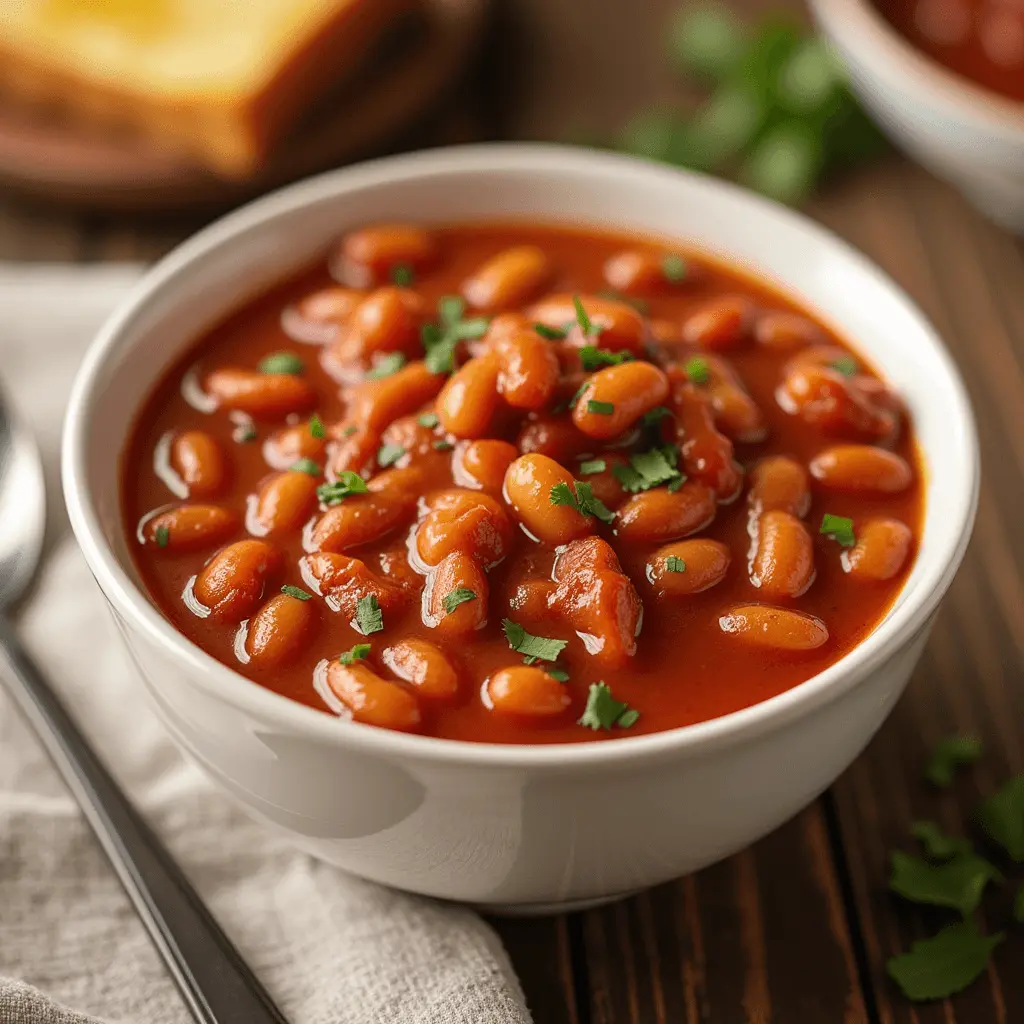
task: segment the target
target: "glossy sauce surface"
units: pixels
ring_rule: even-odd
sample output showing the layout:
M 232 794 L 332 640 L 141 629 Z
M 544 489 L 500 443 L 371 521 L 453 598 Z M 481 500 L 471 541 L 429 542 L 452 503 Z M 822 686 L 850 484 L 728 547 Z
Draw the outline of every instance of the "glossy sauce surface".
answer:
M 876 5 L 897 30 L 922 51 L 949 69 L 993 91 L 1015 100 L 1024 101 L 1024 5 L 1018 0 L 876 0 Z
M 581 295 L 595 323 L 611 278 L 643 311 L 644 353 L 670 381 L 669 414 L 652 426 L 604 441 L 578 433 L 566 400 L 587 379 L 570 348 L 587 340 L 620 352 L 615 327 L 584 339 L 577 324 L 566 339 L 541 339 L 560 351 L 561 379 L 539 413 L 516 408 L 507 362 L 501 372 L 504 397 L 475 436 L 509 441 L 520 453 L 536 446 L 536 419 L 550 419 L 571 441 L 559 449 L 551 429 L 541 439 L 577 482 L 589 480 L 581 464 L 598 457 L 610 461 L 663 444 L 687 444 L 675 398 L 681 388 L 705 405 L 707 384 L 685 383 L 690 359 L 726 359 L 754 404 L 762 426 L 750 430 L 730 419 L 727 431 L 751 439 L 734 444 L 741 492 L 708 499 L 712 521 L 674 525 L 644 512 L 639 529 L 627 525 L 627 509 L 674 501 L 666 485 L 611 500 L 612 523 L 584 515 L 583 536 L 607 540 L 643 608 L 635 654 L 610 661 L 593 656 L 566 605 L 523 599 L 532 586 L 549 594 L 558 544 L 536 540 L 510 496 L 510 477 L 486 491 L 512 525 L 497 565 L 480 555 L 468 568 L 490 593 L 456 610 L 484 618 L 483 628 L 448 636 L 421 606 L 422 577 L 405 557 L 429 506 L 421 496 L 467 482 L 457 469 L 467 442 L 433 425 L 415 453 L 411 442 L 393 467 L 361 466 L 364 477 L 419 467 L 412 512 L 388 505 L 396 525 L 382 538 L 346 550 L 380 580 L 412 591 L 383 612 L 384 630 L 365 637 L 323 599 L 299 561 L 313 552 L 323 518 L 346 506 L 298 502 L 296 525 L 262 537 L 275 553 L 256 582 L 258 593 L 237 613 L 206 615 L 192 582 L 222 546 L 265 532 L 258 522 L 261 489 L 283 466 L 267 442 L 290 423 L 305 433 L 314 410 L 328 433 L 313 461 L 338 476 L 331 452 L 365 427 L 357 396 L 367 366 L 384 363 L 345 357 L 351 314 L 347 309 L 335 328 L 296 315 L 304 299 L 333 285 L 328 266 L 353 281 L 360 268 L 340 270 L 337 255 L 244 307 L 197 341 L 146 400 L 122 457 L 124 525 L 138 568 L 155 603 L 180 631 L 216 658 L 265 687 L 344 718 L 367 694 L 353 672 L 332 689 L 328 674 L 342 652 L 369 642 L 370 654 L 356 666 L 392 683 L 384 710 L 356 713 L 357 719 L 454 739 L 508 743 L 578 742 L 636 735 L 704 721 L 768 699 L 824 670 L 868 635 L 890 607 L 909 572 L 922 518 L 921 476 L 909 423 L 902 416 L 884 438 L 828 429 L 779 404 L 779 392 L 795 358 L 842 343 L 773 291 L 745 276 L 668 243 L 606 232 L 528 225 L 445 226 L 431 231 L 434 252 L 404 290 L 418 295 L 421 322 L 437 323 L 439 299 L 458 294 L 487 262 L 511 249 L 533 248 L 543 253 L 547 270 L 525 286 L 509 308 L 528 310 L 527 325 L 541 318 L 538 304 L 551 295 Z M 910 473 L 887 489 L 826 486 L 811 477 L 809 505 L 759 521 L 760 569 L 751 542 L 750 469 L 769 456 L 785 456 L 803 467 L 827 465 L 829 448 L 851 442 L 873 442 L 890 450 Z M 211 375 L 231 366 L 254 371 L 265 356 L 284 351 L 299 357 L 313 400 L 291 415 L 275 409 L 250 421 L 209 398 Z M 859 540 L 869 521 L 895 520 L 909 536 L 879 580 L 855 574 L 856 551 L 818 532 L 824 513 L 851 518 Z M 799 650 L 756 646 L 732 631 L 750 605 L 792 609 L 814 617 L 828 630 L 825 642 Z M 569 677 L 551 689 L 549 676 L 509 680 L 501 671 L 524 665 L 501 629 L 507 617 L 535 635 L 567 641 L 556 666 Z M 153 535 L 154 513 L 201 501 L 227 512 L 216 542 L 182 546 Z M 188 468 L 175 444 L 188 431 L 212 438 L 223 462 L 211 497 L 191 494 L 167 467 Z M 432 692 L 403 678 L 394 648 L 406 641 L 437 645 L 450 668 Z M 842 390 L 853 379 L 888 411 L 900 405 L 855 354 L 830 352 L 829 386 Z M 628 725 L 594 729 L 580 725 L 591 685 L 600 681 L 640 716 Z M 784 546 L 795 529 L 813 580 L 793 583 L 764 546 L 769 528 Z M 672 574 L 654 554 L 667 545 L 705 539 L 719 542 L 693 554 L 685 572 Z M 454 362 L 487 370 L 498 316 L 483 337 L 459 344 Z M 247 655 L 256 616 L 274 645 L 268 658 Z M 307 602 L 282 601 L 268 614 L 258 611 L 279 596 L 282 584 L 313 595 Z M 293 618 L 295 643 L 281 639 L 273 620 L 277 611 Z M 729 304 L 740 302 L 745 321 L 729 341 Z M 540 530 L 571 512 L 562 506 L 545 505 Z M 412 417 L 437 415 L 433 396 L 418 401 Z M 683 577 L 707 584 L 699 593 L 675 593 Z M 376 430 L 371 450 L 390 442 L 387 430 Z M 404 341 L 412 358 L 420 354 L 418 331 L 414 342 Z M 692 475 L 678 494 L 704 487 Z M 389 284 L 368 269 L 365 284 Z M 519 697 L 538 713 L 516 712 Z M 288 334 L 299 324 L 305 343 Z M 466 320 L 482 315 L 469 304 Z M 651 540 L 650 522 L 664 535 Z

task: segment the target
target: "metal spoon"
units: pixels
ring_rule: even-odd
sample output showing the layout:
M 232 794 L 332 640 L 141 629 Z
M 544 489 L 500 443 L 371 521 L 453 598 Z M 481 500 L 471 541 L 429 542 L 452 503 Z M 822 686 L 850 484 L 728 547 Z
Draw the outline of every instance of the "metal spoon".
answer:
M 40 457 L 34 439 L 0 392 L 0 663 L 8 669 L 0 677 L 17 705 L 35 731 L 83 811 L 195 1018 L 202 1024 L 286 1024 L 283 1017 L 210 914 L 182 872 L 112 778 L 25 651 L 6 614 L 31 584 L 41 553 L 45 519 L 45 489 Z

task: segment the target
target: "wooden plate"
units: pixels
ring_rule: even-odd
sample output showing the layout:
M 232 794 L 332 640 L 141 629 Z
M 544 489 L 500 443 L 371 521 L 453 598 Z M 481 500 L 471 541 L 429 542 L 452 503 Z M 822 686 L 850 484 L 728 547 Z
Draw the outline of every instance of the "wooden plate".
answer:
M 220 179 L 181 156 L 159 150 L 146 140 L 96 132 L 80 125 L 48 119 L 42 114 L 0 107 L 0 185 L 47 200 L 103 210 L 181 210 L 189 207 L 227 205 L 297 178 L 369 155 L 407 131 L 441 101 L 462 74 L 484 28 L 489 0 L 428 0 L 430 9 L 424 26 L 351 82 L 313 121 L 283 143 L 278 154 L 255 176 L 242 182 Z

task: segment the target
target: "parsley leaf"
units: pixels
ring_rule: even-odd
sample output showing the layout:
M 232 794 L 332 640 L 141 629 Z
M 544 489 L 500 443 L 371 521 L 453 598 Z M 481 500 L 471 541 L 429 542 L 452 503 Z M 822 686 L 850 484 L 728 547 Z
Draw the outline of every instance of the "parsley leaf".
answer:
M 457 296 L 443 296 L 438 303 L 439 324 L 427 324 L 422 328 L 421 337 L 426 350 L 425 363 L 430 372 L 436 374 L 446 374 L 453 372 L 455 348 L 460 341 L 480 338 L 486 331 L 490 321 L 485 318 L 462 319 L 465 309 L 465 301 Z
M 522 626 L 507 617 L 502 623 L 504 633 L 512 649 L 531 658 L 555 662 L 569 641 L 540 637 L 529 634 Z
M 305 369 L 304 362 L 291 352 L 277 352 L 264 357 L 258 364 L 259 371 L 264 374 L 280 374 L 301 375 Z
M 371 644 L 367 643 L 353 645 L 351 649 L 341 654 L 338 659 L 341 664 L 346 665 L 352 665 L 355 661 L 365 659 L 369 654 L 371 650 Z
M 460 605 L 477 599 L 476 593 L 469 589 L 460 587 L 452 591 L 445 596 L 443 600 L 443 605 L 446 613 L 451 614 Z
M 891 873 L 888 888 L 912 902 L 946 907 L 957 910 L 966 918 L 977 909 L 987 883 L 1001 879 L 1001 875 L 991 863 L 974 854 L 965 854 L 941 864 L 932 864 L 920 858 L 895 850 L 891 855 Z
M 853 547 L 856 543 L 852 519 L 831 514 L 832 513 L 824 513 L 819 533 L 832 539 L 844 547 Z
M 312 437 L 318 439 L 323 439 L 325 436 L 325 428 L 323 423 L 318 414 L 314 413 L 310 418 L 309 423 L 309 432 Z
M 439 416 L 435 413 L 423 413 L 416 418 L 419 425 L 427 429 L 432 429 L 437 426 L 439 422 Z
M 452 450 L 455 447 L 453 443 L 444 439 L 437 439 L 432 442 L 432 448 L 440 452 L 444 452 Z
M 850 356 L 845 356 L 835 360 L 829 364 L 831 368 L 843 375 L 848 377 L 855 376 L 858 372 L 858 365 L 855 359 Z
M 992 936 L 982 936 L 973 922 L 964 921 L 948 926 L 931 938 L 916 941 L 912 944 L 910 952 L 889 959 L 886 966 L 888 973 L 908 998 L 914 1001 L 922 1001 L 944 998 L 964 989 L 985 971 L 991 953 L 1004 939 L 1002 932 Z
M 320 501 L 329 506 L 337 504 L 354 495 L 366 493 L 368 489 L 366 482 L 360 475 L 350 470 L 345 470 L 340 473 L 337 480 L 320 485 L 317 489 L 317 495 Z
M 671 416 L 670 410 L 663 406 L 658 406 L 645 413 L 641 420 L 641 427 L 648 428 L 657 425 L 664 418 Z
M 600 499 L 593 495 L 591 484 L 574 479 L 573 484 L 574 492 L 567 483 L 556 484 L 551 488 L 549 499 L 551 504 L 573 507 L 583 516 L 591 515 L 605 523 L 611 523 L 614 519 L 614 515 Z
M 626 703 L 615 700 L 609 687 L 603 682 L 590 684 L 586 707 L 577 724 L 594 730 L 603 729 L 609 730 L 615 725 L 625 728 L 632 726 L 639 719 L 639 713 L 634 709 L 630 709 Z
M 629 465 L 614 466 L 612 472 L 625 490 L 635 494 L 668 483 L 681 485 L 686 479 L 676 467 L 678 459 L 678 451 L 674 445 L 664 445 L 630 456 Z
M 613 415 L 615 407 L 613 403 L 594 400 L 590 399 L 587 403 L 587 412 L 598 415 Z
M 667 558 L 666 563 L 666 570 L 670 572 L 679 573 L 686 572 L 686 565 L 683 559 L 673 555 Z
M 166 525 L 160 525 L 155 528 L 154 535 L 154 539 L 158 547 L 165 548 L 168 546 L 170 539 L 170 528 Z
M 314 477 L 318 477 L 321 473 L 320 467 L 314 460 L 307 458 L 303 458 L 298 460 L 289 467 L 290 471 L 298 472 L 302 472 Z
M 691 357 L 685 365 L 685 372 L 688 379 L 695 384 L 705 384 L 710 378 L 710 369 L 706 360 L 701 357 Z
M 1017 775 L 997 792 L 982 803 L 977 813 L 978 821 L 989 836 L 1006 850 L 1012 860 L 1018 863 L 1024 862 L 1024 775 Z
M 951 785 L 957 767 L 972 764 L 982 756 L 982 743 L 976 736 L 962 736 L 954 735 L 942 739 L 935 747 L 929 759 L 925 772 L 926 779 L 939 788 Z
M 373 594 L 358 598 L 356 606 L 356 626 L 363 635 L 368 635 L 383 630 L 384 626 L 382 612 L 377 597 Z
M 406 363 L 406 356 L 400 352 L 390 352 L 376 358 L 372 368 L 366 373 L 365 378 L 373 380 L 382 379 L 392 375 L 402 369 Z
M 389 443 L 381 446 L 377 454 L 377 462 L 380 467 L 385 468 L 392 466 L 398 461 L 407 453 L 405 448 L 399 444 Z
M 311 599 L 312 595 L 303 589 L 292 585 L 283 585 L 281 588 L 281 593 L 287 596 L 295 598 L 302 601 L 307 601 Z
M 548 675 L 549 675 L 557 681 L 563 683 L 568 682 L 570 677 L 567 671 L 557 668 L 551 668 L 546 670 Z
M 576 319 L 582 333 L 585 337 L 600 333 L 600 328 L 595 328 L 590 319 L 578 295 L 574 295 L 573 300 L 576 313 Z
M 358 428 L 355 424 L 350 424 L 344 428 L 343 433 L 343 437 L 350 437 L 357 433 Z
M 591 475 L 600 473 L 606 471 L 607 465 L 606 460 L 598 458 L 599 459 L 592 459 L 581 462 L 579 469 L 580 475 Z
M 579 353 L 583 369 L 588 372 L 595 371 L 607 366 L 620 365 L 633 359 L 633 354 L 626 350 L 614 351 L 599 348 L 593 345 L 586 345 L 581 348 Z
M 543 338 L 547 340 L 560 340 L 565 338 L 568 332 L 566 328 L 553 327 L 539 322 L 533 325 L 536 333 Z
M 676 283 L 684 280 L 688 273 L 688 266 L 685 260 L 679 254 L 669 254 L 664 257 L 662 261 L 662 271 L 665 277 L 669 282 Z
M 917 821 L 911 825 L 910 832 L 913 837 L 920 841 L 928 858 L 934 861 L 946 861 L 959 856 L 973 852 L 972 844 L 967 838 L 946 836 L 934 821 Z
M 412 267 L 407 264 L 398 264 L 391 269 L 391 279 L 394 284 L 400 287 L 409 287 L 414 281 L 414 272 Z

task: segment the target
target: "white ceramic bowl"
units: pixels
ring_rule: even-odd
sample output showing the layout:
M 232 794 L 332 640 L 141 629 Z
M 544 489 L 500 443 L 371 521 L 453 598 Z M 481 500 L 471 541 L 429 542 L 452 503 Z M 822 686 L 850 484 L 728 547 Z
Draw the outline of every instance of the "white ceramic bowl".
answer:
M 917 50 L 885 21 L 868 0 L 810 0 L 815 18 L 848 69 L 852 87 L 867 108 L 898 145 L 940 177 L 955 185 L 982 213 L 1011 230 L 1024 233 L 1024 104 L 996 94 L 950 71 Z
M 249 205 L 201 232 L 158 264 L 106 324 L 89 351 L 70 400 L 64 438 L 63 479 L 72 524 L 86 557 L 118 621 L 157 711 L 181 747 L 256 816 L 284 831 L 302 848 L 357 875 L 420 893 L 526 912 L 600 901 L 689 872 L 728 855 L 778 826 L 826 788 L 863 748 L 896 702 L 921 651 L 936 607 L 957 569 L 970 534 L 977 493 L 978 460 L 972 413 L 950 357 L 922 315 L 884 275 L 845 244 L 795 214 L 723 182 L 620 157 L 558 147 L 485 146 L 427 152 L 369 163 L 304 182 Z M 558 746 L 469 744 L 351 725 L 260 688 L 191 645 L 152 605 L 140 585 L 124 541 L 118 501 L 118 454 L 141 399 L 171 360 L 208 325 L 312 258 L 350 226 L 380 219 L 451 221 L 518 218 L 592 223 L 682 238 L 760 272 L 805 301 L 880 365 L 908 400 L 927 465 L 927 516 L 919 557 L 903 592 L 887 618 L 859 648 L 817 677 L 757 706 L 692 727 L 612 742 Z

